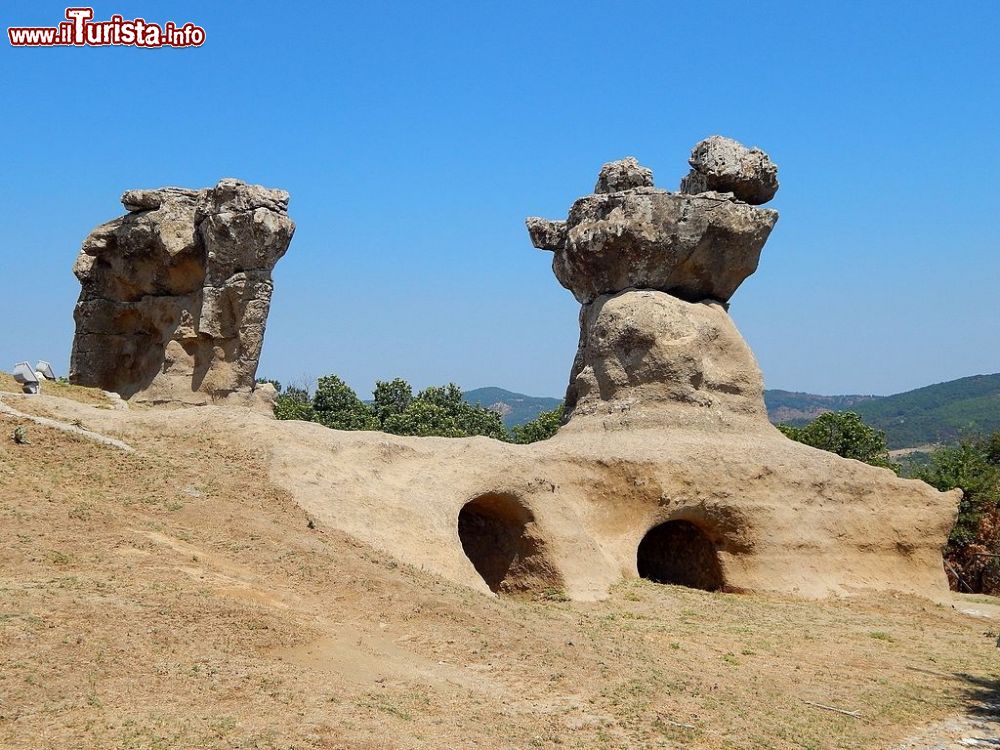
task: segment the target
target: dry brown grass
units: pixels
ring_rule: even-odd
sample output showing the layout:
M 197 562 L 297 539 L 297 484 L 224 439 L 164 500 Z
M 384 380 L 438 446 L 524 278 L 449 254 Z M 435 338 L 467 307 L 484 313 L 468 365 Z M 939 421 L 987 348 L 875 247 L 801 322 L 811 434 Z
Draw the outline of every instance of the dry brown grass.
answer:
M 337 533 L 307 527 L 308 519 L 286 494 L 268 484 L 261 457 L 212 435 L 164 434 L 140 442 L 132 456 L 31 424 L 29 446 L 8 439 L 17 421 L 0 418 L 0 748 L 177 748 L 884 748 L 918 725 L 962 711 L 971 693 L 991 689 L 1000 667 L 989 624 L 924 600 L 888 595 L 818 603 L 767 596 L 714 594 L 633 581 L 618 585 L 610 600 L 593 604 L 547 601 L 494 600 L 424 574 Z M 803 699 L 862 711 L 859 720 L 807 706 Z
M 100 389 L 80 386 L 62 382 L 45 381 L 42 385 L 42 391 L 47 395 L 70 399 L 85 404 L 95 406 L 110 406 L 111 402 Z M 17 393 L 22 393 L 21 387 L 9 373 L 0 373 L 0 392 Z

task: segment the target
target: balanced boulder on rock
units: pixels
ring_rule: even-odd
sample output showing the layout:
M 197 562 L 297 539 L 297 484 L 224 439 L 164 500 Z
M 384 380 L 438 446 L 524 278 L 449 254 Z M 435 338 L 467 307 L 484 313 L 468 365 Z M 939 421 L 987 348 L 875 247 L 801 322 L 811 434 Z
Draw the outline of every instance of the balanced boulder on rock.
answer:
M 632 288 L 660 290 L 690 301 L 713 300 L 726 303 L 742 282 L 756 270 L 761 251 L 778 217 L 777 212 L 752 206 L 729 195 L 710 192 L 693 196 L 652 188 L 652 173 L 630 158 L 603 166 L 595 194 L 580 198 L 573 204 L 565 221 L 553 221 L 531 216 L 526 222 L 534 246 L 554 252 L 553 271 L 559 281 L 584 305 L 605 294 L 612 294 Z
M 637 160 L 633 157 L 626 157 L 625 159 L 608 163 L 603 166 L 599 174 L 594 193 L 611 193 L 638 187 L 653 187 L 653 175 L 651 170 L 638 164 Z
M 732 139 L 720 136 L 712 136 L 701 141 L 694 147 L 689 163 L 692 168 L 690 173 L 681 181 L 680 192 L 690 194 L 698 194 L 712 191 L 731 194 L 737 199 L 756 206 L 765 203 L 773 198 L 779 186 L 777 178 L 777 167 L 765 152 L 757 148 L 749 148 Z

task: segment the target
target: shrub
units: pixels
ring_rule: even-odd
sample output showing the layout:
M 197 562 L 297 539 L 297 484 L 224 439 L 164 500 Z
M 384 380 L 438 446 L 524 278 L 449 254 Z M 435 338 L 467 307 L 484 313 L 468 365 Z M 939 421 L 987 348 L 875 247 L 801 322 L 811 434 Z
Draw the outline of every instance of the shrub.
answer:
M 332 429 L 349 430 L 379 430 L 379 424 L 371 408 L 360 400 L 354 391 L 341 379 L 335 375 L 329 375 L 320 378 L 311 404 L 315 414 L 315 420 Z
M 890 461 L 886 440 L 885 433 L 866 424 L 859 415 L 853 412 L 828 412 L 821 415 L 804 427 L 796 427 L 788 425 L 777 426 L 787 437 L 810 446 L 835 453 L 845 458 L 855 459 L 871 465 L 891 469 L 899 474 L 899 466 Z
M 548 439 L 555 435 L 563 421 L 565 413 L 564 403 L 552 410 L 542 412 L 533 420 L 521 425 L 514 426 L 511 431 L 513 442 L 521 444 L 526 444 Z
M 274 414 L 277 419 L 288 420 L 315 421 L 315 412 L 308 391 L 304 388 L 293 386 L 289 386 L 283 393 L 279 393 L 274 406 Z
M 957 520 L 951 532 L 945 554 L 954 571 L 953 585 L 977 592 L 1000 593 L 1000 431 L 988 437 L 964 441 L 958 445 L 939 448 L 932 455 L 929 465 L 917 469 L 915 476 L 942 491 L 958 488 L 964 492 L 959 504 Z
M 424 389 L 401 410 L 389 414 L 381 427 L 387 432 L 400 435 L 457 437 L 484 436 L 507 441 L 509 436 L 499 414 L 479 406 L 470 404 L 463 399 L 461 389 L 455 383 L 444 386 L 434 386 Z
M 426 388 L 415 396 L 409 383 L 400 378 L 376 383 L 371 404 L 367 404 L 337 375 L 321 377 L 312 399 L 305 388 L 290 386 L 277 397 L 274 412 L 277 419 L 315 421 L 333 429 L 350 430 L 382 430 L 391 434 L 415 436 L 465 437 L 479 435 L 506 441 L 510 439 L 499 413 L 466 402 L 458 385 L 451 384 Z

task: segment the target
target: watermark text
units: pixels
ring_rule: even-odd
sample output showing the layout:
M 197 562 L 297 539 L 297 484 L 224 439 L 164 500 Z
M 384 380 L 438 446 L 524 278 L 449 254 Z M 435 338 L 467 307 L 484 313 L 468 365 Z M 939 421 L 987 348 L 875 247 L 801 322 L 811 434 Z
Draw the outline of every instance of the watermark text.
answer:
M 70 7 L 65 10 L 65 20 L 52 27 L 8 27 L 7 32 L 11 46 L 19 47 L 86 46 L 131 46 L 148 48 L 171 47 L 197 47 L 204 44 L 206 37 L 205 29 L 190 22 L 180 25 L 168 21 L 162 24 L 147 21 L 141 18 L 128 19 L 116 14 L 106 21 L 94 21 L 93 7 Z

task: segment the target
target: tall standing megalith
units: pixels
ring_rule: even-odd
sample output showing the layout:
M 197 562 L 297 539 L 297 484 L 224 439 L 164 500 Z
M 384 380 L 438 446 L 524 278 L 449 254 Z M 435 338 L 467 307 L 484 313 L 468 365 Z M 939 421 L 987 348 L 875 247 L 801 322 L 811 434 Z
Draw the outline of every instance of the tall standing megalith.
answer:
M 289 246 L 295 227 L 287 213 L 289 193 L 225 178 L 213 187 L 201 190 L 174 188 L 126 191 L 121 200 L 128 213 L 96 228 L 85 240 L 73 269 L 83 288 L 74 312 L 76 327 L 70 366 L 70 382 L 117 392 L 124 398 L 154 403 L 202 404 L 213 403 L 258 403 L 268 396 L 254 387 L 273 289 L 272 270 Z

